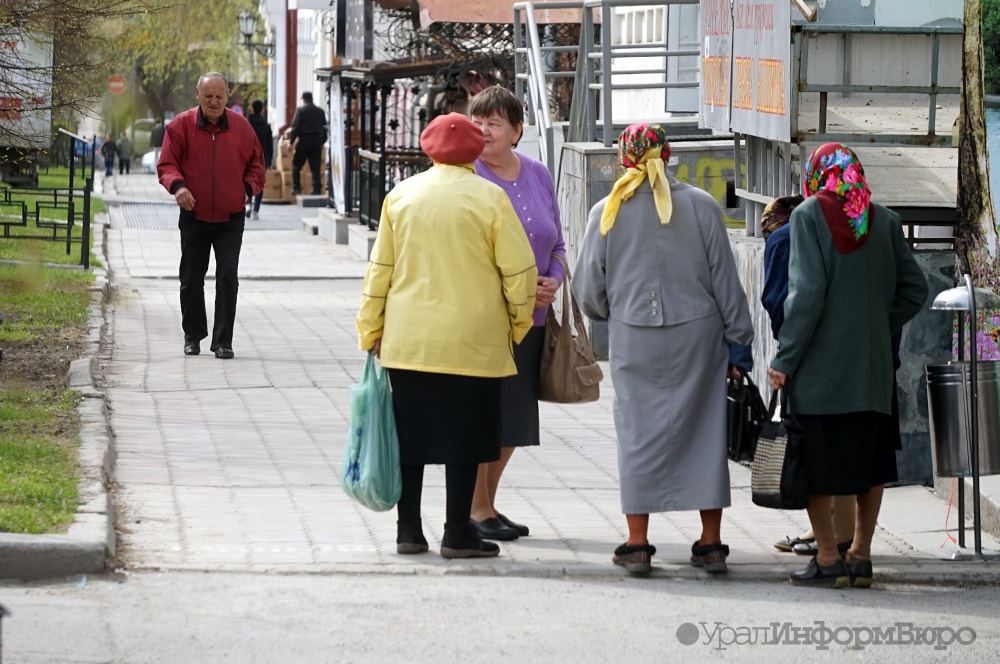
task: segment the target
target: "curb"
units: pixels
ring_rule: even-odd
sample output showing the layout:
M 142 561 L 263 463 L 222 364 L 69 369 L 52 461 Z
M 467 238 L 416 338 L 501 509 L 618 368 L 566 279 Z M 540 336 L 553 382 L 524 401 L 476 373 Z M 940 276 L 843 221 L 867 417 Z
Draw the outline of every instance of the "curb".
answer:
M 49 579 L 104 571 L 108 560 L 115 554 L 114 511 L 108 488 L 113 478 L 114 447 L 109 425 L 105 394 L 94 387 L 94 369 L 107 328 L 104 312 L 111 293 L 107 269 L 94 267 L 97 278 L 91 289 L 92 297 L 88 312 L 88 337 L 83 358 L 71 362 L 66 387 L 80 392 L 83 397 L 77 409 L 80 419 L 80 444 L 78 449 L 79 503 L 74 520 L 65 534 L 31 535 L 0 533 L 0 578 L 26 580 Z M 93 225 L 102 241 L 94 245 L 93 252 L 106 267 L 107 263 L 103 250 L 105 224 L 102 219 Z

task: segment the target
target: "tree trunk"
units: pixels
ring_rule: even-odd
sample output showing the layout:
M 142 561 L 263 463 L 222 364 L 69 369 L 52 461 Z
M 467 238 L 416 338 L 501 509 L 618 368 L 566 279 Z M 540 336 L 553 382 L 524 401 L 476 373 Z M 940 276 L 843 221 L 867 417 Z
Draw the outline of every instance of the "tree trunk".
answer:
M 959 273 L 971 275 L 975 285 L 996 292 L 1000 291 L 1000 271 L 997 266 L 1000 250 L 994 209 L 990 189 L 984 94 L 981 0 L 965 0 L 961 100 L 959 126 L 959 168 L 955 243 Z M 981 359 L 997 357 L 997 344 L 990 332 L 1000 335 L 1000 318 L 996 313 L 979 310 L 976 315 L 978 331 L 976 344 L 977 356 Z M 966 330 L 957 330 L 958 334 L 969 335 Z
M 981 0 L 965 0 L 962 72 L 963 85 L 961 95 L 959 138 L 959 161 L 956 235 L 955 242 L 960 272 L 971 274 L 976 285 L 996 291 L 1000 288 L 1000 275 L 997 268 L 997 258 L 1000 252 L 995 216 L 989 185 L 989 172 L 984 100 L 982 30 L 982 11 Z

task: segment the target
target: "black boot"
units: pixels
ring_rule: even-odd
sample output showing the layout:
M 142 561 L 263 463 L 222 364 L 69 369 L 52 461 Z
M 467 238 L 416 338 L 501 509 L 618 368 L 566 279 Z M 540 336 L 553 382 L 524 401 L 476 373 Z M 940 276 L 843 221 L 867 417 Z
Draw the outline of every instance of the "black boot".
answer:
M 460 558 L 489 557 L 499 556 L 499 546 L 481 539 L 475 527 L 469 520 L 462 524 L 457 526 L 450 526 L 446 523 L 440 551 L 440 556 L 447 559 Z
M 428 543 L 422 532 L 422 524 L 420 519 L 409 521 L 397 521 L 397 554 L 416 554 L 428 551 L 429 547 Z

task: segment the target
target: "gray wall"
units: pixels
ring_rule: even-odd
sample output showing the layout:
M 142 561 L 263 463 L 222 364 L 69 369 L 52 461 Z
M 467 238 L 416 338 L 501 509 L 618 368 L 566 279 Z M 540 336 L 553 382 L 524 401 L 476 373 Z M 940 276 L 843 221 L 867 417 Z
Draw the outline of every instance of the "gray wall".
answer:
M 902 367 L 897 374 L 901 414 L 899 418 L 904 448 L 897 455 L 900 484 L 931 484 L 933 479 L 924 369 L 927 363 L 948 362 L 951 352 L 952 314 L 924 309 L 904 330 L 901 352 Z M 592 144 L 564 144 L 557 190 L 570 263 L 574 266 L 590 208 L 608 193 L 620 172 L 616 149 Z M 759 302 L 763 281 L 763 239 L 746 236 L 744 230 L 730 230 L 730 239 L 757 333 L 754 342 L 755 369 L 753 379 L 767 399 L 769 391 L 765 377 L 766 368 L 777 349 L 771 334 L 769 317 Z M 927 277 L 930 288 L 929 304 L 937 293 L 954 286 L 955 258 L 953 252 L 919 251 L 914 254 Z M 700 152 L 697 143 L 686 146 L 671 146 L 678 163 L 669 169 L 676 173 L 678 165 L 688 164 L 689 173 L 697 171 L 697 164 L 717 163 L 724 155 L 723 146 L 729 146 L 728 160 L 732 163 L 731 142 L 718 142 L 719 146 L 709 146 Z M 589 328 L 595 351 L 602 360 L 607 358 L 607 325 L 592 322 Z M 720 191 L 715 180 L 732 176 L 713 166 L 718 173 L 694 183 L 709 191 Z M 742 224 L 743 212 L 739 208 L 726 211 L 728 216 Z

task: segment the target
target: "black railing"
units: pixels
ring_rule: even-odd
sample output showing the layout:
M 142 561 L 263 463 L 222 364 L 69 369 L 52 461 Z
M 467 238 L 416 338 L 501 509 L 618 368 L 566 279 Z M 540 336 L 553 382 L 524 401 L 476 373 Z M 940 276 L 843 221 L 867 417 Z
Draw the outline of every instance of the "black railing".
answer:
M 71 255 L 73 245 L 80 244 L 80 263 L 85 269 L 89 269 L 90 247 L 90 205 L 92 177 L 87 177 L 82 190 L 70 189 L 44 189 L 6 188 L 0 189 L 0 227 L 4 239 L 23 239 L 65 242 L 66 254 Z
M 432 161 L 418 148 L 393 148 L 382 152 L 358 150 L 360 165 L 360 222 L 366 224 L 370 230 L 377 230 L 383 201 L 386 195 L 397 183 L 430 167 Z

